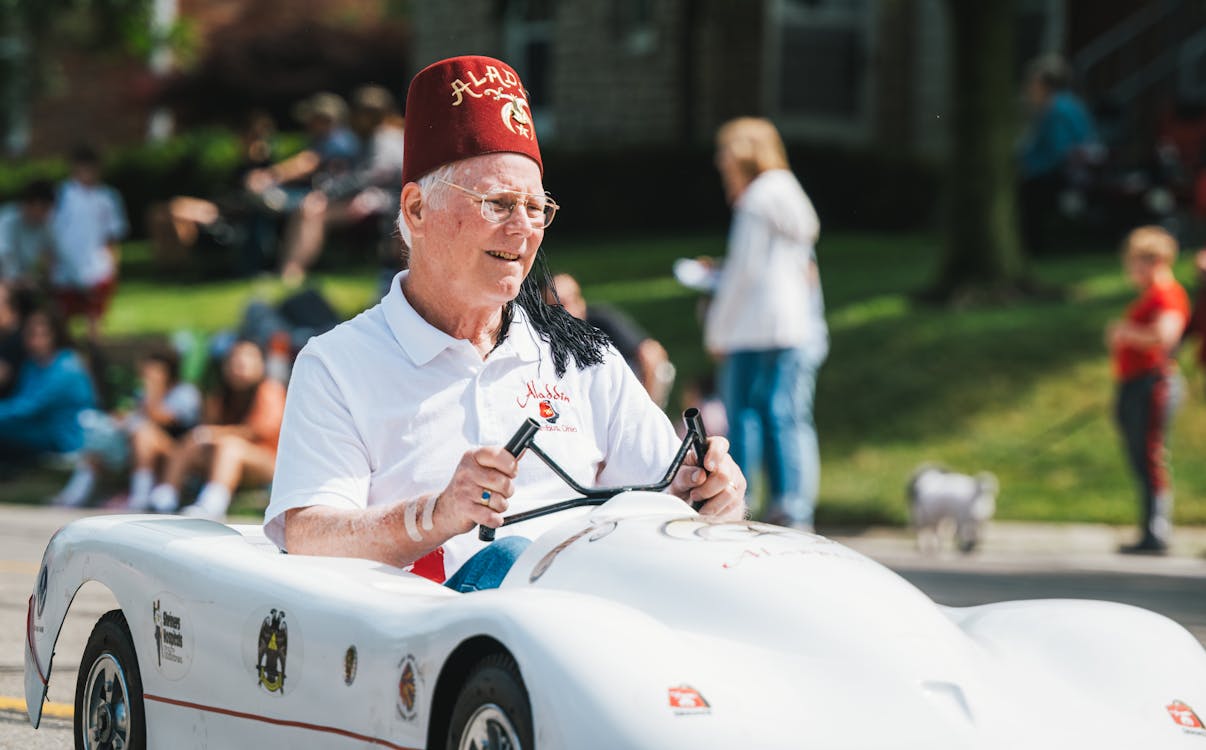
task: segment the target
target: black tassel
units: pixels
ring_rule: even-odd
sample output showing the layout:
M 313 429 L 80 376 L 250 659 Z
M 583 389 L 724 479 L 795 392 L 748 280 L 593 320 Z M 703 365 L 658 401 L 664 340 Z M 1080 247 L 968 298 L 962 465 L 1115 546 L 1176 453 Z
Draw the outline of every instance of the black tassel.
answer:
M 569 358 L 572 357 L 579 371 L 603 363 L 607 349 L 612 343 L 609 337 L 597 328 L 570 315 L 560 303 L 550 304 L 545 301 L 546 292 L 556 299 L 556 294 L 543 250 L 539 250 L 532 269 L 523 282 L 517 298 L 504 307 L 501 324 L 495 343 L 496 348 L 505 339 L 514 315 L 514 305 L 518 304 L 523 309 L 536 332 L 551 348 L 557 377 L 563 377 L 568 368 Z

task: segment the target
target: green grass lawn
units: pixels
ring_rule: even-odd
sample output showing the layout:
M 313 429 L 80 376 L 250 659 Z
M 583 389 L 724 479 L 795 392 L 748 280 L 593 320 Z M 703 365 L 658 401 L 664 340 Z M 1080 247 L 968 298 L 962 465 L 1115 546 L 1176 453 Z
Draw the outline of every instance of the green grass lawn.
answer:
M 818 518 L 821 524 L 903 523 L 906 517 L 904 487 L 912 471 L 923 461 L 937 461 L 962 472 L 993 471 L 1001 481 L 998 518 L 1133 523 L 1138 504 L 1111 419 L 1113 385 L 1102 333 L 1107 321 L 1120 313 L 1132 296 L 1113 252 L 1045 260 L 1036 266 L 1040 279 L 1068 290 L 1065 301 L 954 311 L 916 307 L 909 294 L 925 286 L 935 265 L 936 242 L 926 236 L 826 235 L 818 249 L 831 333 L 831 354 L 819 378 L 816 409 L 823 470 Z M 723 237 L 638 242 L 592 243 L 552 250 L 554 266 L 580 274 L 587 298 L 608 300 L 626 308 L 664 342 L 684 379 L 707 368 L 693 294 L 677 286 L 668 273 L 675 256 L 723 253 Z M 1198 458 L 1206 448 L 1206 388 L 1187 351 L 1181 358 L 1189 381 L 1188 397 L 1176 423 L 1172 441 L 1179 524 L 1206 524 L 1206 463 Z M 1183 282 L 1193 280 L 1187 258 L 1177 267 Z
M 1138 504 L 1110 416 L 1113 386 L 1101 331 L 1132 297 L 1111 247 L 1098 254 L 1044 260 L 1036 265 L 1039 279 L 1066 289 L 1065 300 L 952 311 L 913 306 L 909 295 L 927 284 L 935 262 L 935 240 L 919 235 L 827 234 L 818 249 L 832 340 L 830 357 L 820 374 L 816 408 L 823 467 L 819 520 L 822 525 L 905 522 L 904 487 L 912 471 L 923 461 L 938 461 L 960 471 L 992 470 L 1001 480 L 998 518 L 1132 524 Z M 671 409 L 677 411 L 680 387 L 711 367 L 702 348 L 696 294 L 676 284 L 670 270 L 675 257 L 724 254 L 723 236 L 561 241 L 553 233 L 545 242 L 553 269 L 576 274 L 588 300 L 607 301 L 628 311 L 665 345 L 680 373 Z M 249 298 L 279 299 L 286 291 L 274 281 L 231 281 L 181 284 L 151 279 L 140 268 L 136 246 L 125 255 L 134 261 L 110 312 L 107 329 L 112 336 L 163 334 L 182 327 L 208 332 L 234 325 Z M 1198 458 L 1206 448 L 1206 385 L 1187 352 L 1182 356 L 1190 386 L 1172 437 L 1178 524 L 1206 524 L 1206 463 Z M 343 314 L 352 315 L 374 300 L 374 269 L 319 273 L 316 282 Z M 244 509 L 263 504 L 262 492 L 241 500 Z M 1177 267 L 1183 282 L 1192 280 L 1188 257 Z M 32 498 L 33 492 L 13 490 L 11 483 L 0 495 Z

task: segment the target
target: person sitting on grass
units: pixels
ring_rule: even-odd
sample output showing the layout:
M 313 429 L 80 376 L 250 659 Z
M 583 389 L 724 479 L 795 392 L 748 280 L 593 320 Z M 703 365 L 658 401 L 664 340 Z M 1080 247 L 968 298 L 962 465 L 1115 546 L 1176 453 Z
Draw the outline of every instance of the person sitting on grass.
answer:
M 0 400 L 0 461 L 14 462 L 47 453 L 69 453 L 82 448 L 83 435 L 79 420 L 81 412 L 94 406 L 96 400 L 93 386 L 83 362 L 72 348 L 64 321 L 48 308 L 37 308 L 27 316 L 22 327 L 25 359 L 19 371 L 15 389 L 11 396 Z
M 218 387 L 206 398 L 203 423 L 186 433 L 170 453 L 161 483 L 150 491 L 149 506 L 157 512 L 171 513 L 179 507 L 181 489 L 190 474 L 204 476 L 206 481 L 194 504 L 184 509 L 185 514 L 218 520 L 224 517 L 234 492 L 244 479 L 264 483 L 272 481 L 285 398 L 285 385 L 275 379 L 267 377 L 264 354 L 258 345 L 248 339 L 234 342 L 222 363 Z
M 45 281 L 44 277 L 50 255 L 53 251 L 53 240 L 51 224 L 55 199 L 55 188 L 51 182 L 44 180 L 35 180 L 26 185 L 16 202 L 0 206 L 0 280 L 20 290 L 33 290 Z
M 392 94 L 386 88 L 367 84 L 353 92 L 350 126 L 365 148 L 349 170 L 318 180 L 313 190 L 304 197 L 298 211 L 291 216 L 285 233 L 281 278 L 289 284 L 300 284 L 322 251 L 328 229 L 353 226 L 373 217 L 390 221 L 400 198 L 400 180 L 403 163 L 404 133 Z
M 1108 325 L 1105 340 L 1112 354 L 1118 385 L 1115 416 L 1123 439 L 1126 453 L 1140 489 L 1142 516 L 1141 538 L 1136 544 L 1120 547 L 1121 553 L 1160 554 L 1167 550 L 1172 528 L 1173 494 L 1168 470 L 1167 433 L 1184 388 L 1172 353 L 1182 335 L 1189 316 L 1189 296 L 1174 278 L 1172 269 L 1179 247 L 1173 235 L 1158 226 L 1144 226 L 1132 231 L 1125 242 L 1123 260 L 1127 275 L 1139 292 L 1139 298 L 1129 306 L 1124 316 Z
M 112 415 L 97 411 L 88 411 L 81 417 L 84 431 L 84 451 L 69 482 L 54 499 L 54 504 L 75 507 L 85 505 L 94 490 L 98 473 L 104 465 L 117 471 L 133 462 L 129 488 L 129 506 L 131 510 L 144 511 L 149 508 L 149 495 L 154 479 L 154 468 L 174 450 L 176 440 L 200 420 L 201 394 L 194 384 L 179 380 L 180 357 L 173 349 L 165 348 L 149 353 L 139 364 L 141 390 L 136 408 L 129 413 Z

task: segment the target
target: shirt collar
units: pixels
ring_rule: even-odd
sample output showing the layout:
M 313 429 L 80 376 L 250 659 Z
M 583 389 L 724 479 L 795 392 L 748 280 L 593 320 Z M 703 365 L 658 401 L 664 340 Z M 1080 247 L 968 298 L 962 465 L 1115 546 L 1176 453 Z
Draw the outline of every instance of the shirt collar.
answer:
M 516 303 L 513 307 L 514 313 L 512 322 L 509 328 L 507 336 L 500 349 L 509 349 L 522 360 L 530 362 L 538 361 L 540 357 L 540 347 L 537 338 L 538 334 L 530 324 L 526 311 Z
M 459 340 L 436 328 L 419 315 L 406 298 L 402 291 L 402 283 L 409 271 L 403 270 L 394 277 L 389 290 L 381 301 L 386 321 L 395 340 L 415 365 L 423 367 L 445 350 L 455 345 Z M 540 351 L 535 332 L 528 323 L 527 315 L 521 307 L 515 304 L 513 320 L 505 340 L 496 352 L 509 350 L 524 361 L 537 361 L 540 357 Z

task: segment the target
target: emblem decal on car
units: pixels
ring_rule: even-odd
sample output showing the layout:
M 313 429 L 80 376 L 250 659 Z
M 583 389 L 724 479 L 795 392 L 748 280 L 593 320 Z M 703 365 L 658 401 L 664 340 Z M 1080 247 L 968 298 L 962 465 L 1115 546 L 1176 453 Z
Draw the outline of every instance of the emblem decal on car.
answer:
M 660 528 L 663 534 L 671 538 L 689 541 L 748 541 L 770 537 L 783 537 L 795 540 L 803 538 L 819 543 L 833 543 L 823 537 L 779 526 L 753 521 L 742 521 L 732 522 L 703 517 L 692 517 L 668 521 Z
M 269 692 L 284 693 L 288 647 L 288 630 L 285 611 L 273 608 L 264 619 L 261 625 L 258 638 L 256 666 L 259 684 Z
M 270 696 L 289 698 L 305 678 L 305 635 L 304 624 L 297 613 L 276 603 L 275 605 L 261 605 L 251 610 L 244 621 L 241 632 L 242 663 L 251 683 Z M 338 663 L 329 667 L 339 674 L 340 668 Z
M 179 680 L 187 674 L 191 665 L 193 645 L 191 629 L 187 625 L 188 618 L 184 615 L 183 603 L 176 597 L 168 592 L 161 592 L 152 601 L 152 616 L 156 646 L 156 669 L 169 680 Z
M 356 675 L 358 663 L 358 656 L 356 646 L 350 645 L 345 653 L 344 662 L 344 684 L 350 686 L 354 681 Z
M 1179 700 L 1173 700 L 1166 708 L 1174 722 L 1188 732 L 1195 734 L 1206 734 L 1206 726 L 1194 711 L 1186 704 Z
M 36 587 L 36 614 L 39 619 L 42 617 L 45 605 L 48 586 L 48 570 L 47 565 L 43 564 L 40 571 Z
M 418 714 L 417 710 L 420 682 L 420 675 L 416 658 L 408 653 L 399 664 L 400 670 L 397 709 L 401 717 L 408 722 L 414 720 Z
M 668 688 L 668 699 L 669 707 L 678 715 L 710 713 L 710 705 L 698 690 L 687 685 Z
M 615 521 L 610 521 L 603 524 L 589 526 L 558 544 L 535 565 L 530 575 L 529 583 L 534 583 L 545 574 L 560 553 L 582 537 L 591 534 L 588 541 L 593 542 L 603 538 L 610 534 L 619 524 Z

